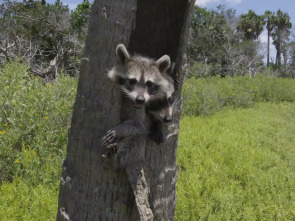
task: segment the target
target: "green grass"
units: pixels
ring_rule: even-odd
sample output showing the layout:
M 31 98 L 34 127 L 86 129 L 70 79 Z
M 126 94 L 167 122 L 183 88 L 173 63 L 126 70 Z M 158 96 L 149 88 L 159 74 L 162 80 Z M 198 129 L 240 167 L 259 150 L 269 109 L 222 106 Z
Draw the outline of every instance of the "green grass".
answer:
M 270 103 L 256 105 L 250 109 L 232 109 L 221 112 L 211 117 L 184 117 L 181 122 L 178 152 L 178 162 L 180 170 L 177 185 L 177 193 L 178 199 L 176 213 L 176 220 L 295 220 L 295 214 L 295 135 L 295 103 L 270 104 Z
M 183 93 L 184 105 L 184 116 L 181 122 L 178 153 L 179 175 L 177 186 L 178 201 L 176 211 L 176 221 L 195 220 L 295 220 L 295 214 L 295 144 L 295 81 L 291 79 L 282 79 L 259 76 L 255 78 L 241 77 L 234 78 L 190 79 L 185 82 Z M 17 63 L 7 63 L 0 71 L 0 220 L 18 221 L 55 220 L 62 160 L 65 156 L 65 148 L 67 144 L 67 133 L 70 122 L 71 111 L 75 96 L 77 80 L 66 76 L 61 76 L 57 82 L 45 85 L 42 80 L 27 73 L 27 66 Z

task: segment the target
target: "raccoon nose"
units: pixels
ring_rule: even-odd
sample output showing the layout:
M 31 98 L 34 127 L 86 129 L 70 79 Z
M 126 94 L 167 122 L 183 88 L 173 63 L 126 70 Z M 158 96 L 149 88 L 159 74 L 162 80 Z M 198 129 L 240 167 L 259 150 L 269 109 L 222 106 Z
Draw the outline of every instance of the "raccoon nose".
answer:
M 170 117 L 165 117 L 164 120 L 165 123 L 171 122 L 172 120 L 172 118 Z
M 137 98 L 136 96 L 135 102 L 142 105 L 145 103 L 145 98 L 142 96 L 138 96 Z

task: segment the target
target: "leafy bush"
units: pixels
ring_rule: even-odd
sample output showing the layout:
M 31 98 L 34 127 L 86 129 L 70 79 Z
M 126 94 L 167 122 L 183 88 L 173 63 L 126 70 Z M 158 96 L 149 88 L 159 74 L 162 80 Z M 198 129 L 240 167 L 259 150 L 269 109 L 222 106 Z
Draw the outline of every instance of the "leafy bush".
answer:
M 60 77 L 57 83 L 49 84 L 44 84 L 41 79 L 30 75 L 26 72 L 27 66 L 16 63 L 8 63 L 0 71 L 0 102 L 2 107 L 0 110 L 0 182 L 5 181 L 11 181 L 16 177 L 20 176 L 28 182 L 35 185 L 42 183 L 53 183 L 55 184 L 60 175 L 60 168 L 56 169 L 56 163 L 60 164 L 64 156 L 64 152 L 67 141 L 67 129 L 71 114 L 71 110 L 76 89 L 76 79 L 65 76 Z
M 254 78 L 249 78 L 248 76 L 242 77 L 236 77 L 232 78 L 228 77 L 223 79 L 218 77 L 207 79 L 197 79 L 191 78 L 185 81 L 183 89 L 183 115 L 211 115 L 227 107 L 240 107 L 244 108 L 253 107 L 255 102 L 270 102 L 277 103 L 286 101 L 291 102 L 295 101 L 295 79 L 284 79 L 259 75 Z

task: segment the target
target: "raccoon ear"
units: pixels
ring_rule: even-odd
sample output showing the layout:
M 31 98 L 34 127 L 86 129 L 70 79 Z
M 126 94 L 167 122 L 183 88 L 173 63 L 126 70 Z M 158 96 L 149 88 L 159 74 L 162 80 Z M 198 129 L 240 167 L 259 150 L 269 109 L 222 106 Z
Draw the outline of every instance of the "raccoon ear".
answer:
M 164 72 L 169 68 L 170 64 L 170 57 L 167 55 L 165 55 L 163 56 L 156 61 L 155 64 L 158 68 L 161 71 L 159 72 Z
M 116 49 L 116 54 L 119 61 L 123 64 L 127 63 L 130 59 L 130 56 L 126 48 L 123 44 L 119 44 Z

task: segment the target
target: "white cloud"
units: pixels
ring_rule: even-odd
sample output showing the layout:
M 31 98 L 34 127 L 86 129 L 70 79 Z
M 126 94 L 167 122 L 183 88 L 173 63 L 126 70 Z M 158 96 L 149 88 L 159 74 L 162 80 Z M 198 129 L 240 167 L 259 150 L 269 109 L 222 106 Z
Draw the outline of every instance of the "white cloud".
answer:
M 74 3 L 64 3 L 67 4 L 70 10 L 72 10 L 76 9 L 76 8 L 78 4 Z
M 233 5 L 236 4 L 238 4 L 242 2 L 242 0 L 227 0 L 225 1 Z
M 225 0 L 196 0 L 196 5 L 204 7 L 205 6 L 206 6 L 211 3 L 217 3 L 219 2 L 221 4 L 225 4 L 223 3 L 224 1 Z M 241 3 L 244 0 L 226 0 L 226 2 L 230 4 L 231 5 L 233 5 Z
M 210 3 L 213 3 L 220 2 L 220 0 L 196 0 L 196 5 L 201 6 L 205 6 Z
M 261 43 L 267 43 L 267 31 L 265 30 L 260 34 L 259 39 Z

